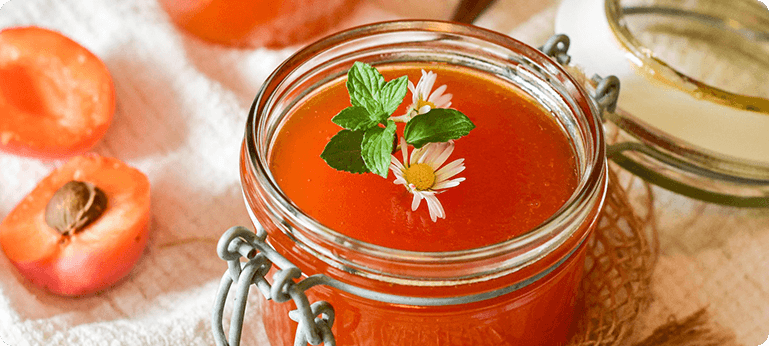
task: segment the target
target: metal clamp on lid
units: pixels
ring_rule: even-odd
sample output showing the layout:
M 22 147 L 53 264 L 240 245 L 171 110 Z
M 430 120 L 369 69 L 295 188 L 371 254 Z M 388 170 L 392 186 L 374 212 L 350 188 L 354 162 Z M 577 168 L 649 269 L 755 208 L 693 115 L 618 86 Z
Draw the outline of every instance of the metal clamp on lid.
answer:
M 318 345 L 322 342 L 326 346 L 335 346 L 335 340 L 331 330 L 334 320 L 334 311 L 331 305 L 323 301 L 310 304 L 304 292 L 309 287 L 293 281 L 301 276 L 301 271 L 266 243 L 267 232 L 258 225 L 256 233 L 240 226 L 230 228 L 224 233 L 217 245 L 217 252 L 220 257 L 228 262 L 228 270 L 222 278 L 216 297 L 212 319 L 214 337 L 218 346 L 236 346 L 240 344 L 245 309 L 250 286 L 254 283 L 266 299 L 282 303 L 292 299 L 298 308 L 289 314 L 290 318 L 299 323 L 294 345 Z M 228 293 L 233 282 L 237 285 L 235 297 L 236 305 L 233 311 L 229 333 L 229 344 L 223 330 L 223 312 Z M 270 270 L 274 262 L 280 269 L 273 277 L 272 286 L 264 277 Z M 239 260 L 244 256 L 248 261 L 243 264 Z
M 604 78 L 596 74 L 591 77 L 591 82 L 595 85 L 588 85 L 594 88 L 592 95 L 593 100 L 599 108 L 599 114 L 603 114 L 604 110 L 610 112 L 614 112 L 616 108 L 619 96 L 620 86 L 620 81 L 616 76 L 612 75 Z M 564 34 L 557 34 L 550 37 L 543 46 L 539 48 L 545 54 L 553 58 L 560 64 L 566 66 L 571 62 L 571 56 L 567 54 L 570 44 L 570 40 L 568 36 Z

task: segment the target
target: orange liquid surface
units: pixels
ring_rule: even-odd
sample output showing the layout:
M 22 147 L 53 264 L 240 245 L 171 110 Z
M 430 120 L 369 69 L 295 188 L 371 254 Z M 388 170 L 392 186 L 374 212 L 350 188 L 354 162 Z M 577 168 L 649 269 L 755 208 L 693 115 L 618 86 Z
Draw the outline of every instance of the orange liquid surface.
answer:
M 492 76 L 473 74 L 459 68 L 425 64 L 379 68 L 388 81 L 404 74 L 415 84 L 420 79 L 420 67 L 438 73 L 435 88 L 446 83 L 448 93 L 453 94 L 451 107 L 466 114 L 477 127 L 467 136 L 457 139 L 455 149 L 446 163 L 464 157 L 466 170 L 456 176 L 467 178 L 459 185 L 437 195 L 445 210 L 446 218 L 432 222 L 424 200 L 416 211 L 411 210 L 412 195 L 401 185 L 394 184 L 395 177 L 390 170 L 387 180 L 374 174 L 355 174 L 334 170 L 319 157 L 326 144 L 341 128 L 331 122 L 331 118 L 350 104 L 344 78 L 311 95 L 294 110 L 278 134 L 271 153 L 270 168 L 279 186 L 295 205 L 321 223 L 343 234 L 362 241 L 391 248 L 418 251 L 445 251 L 475 248 L 501 242 L 531 230 L 554 214 L 572 194 L 577 184 L 574 154 L 564 133 L 546 111 L 512 85 Z M 412 95 L 409 91 L 396 115 L 402 115 L 410 104 Z M 401 161 L 401 153 L 394 154 Z

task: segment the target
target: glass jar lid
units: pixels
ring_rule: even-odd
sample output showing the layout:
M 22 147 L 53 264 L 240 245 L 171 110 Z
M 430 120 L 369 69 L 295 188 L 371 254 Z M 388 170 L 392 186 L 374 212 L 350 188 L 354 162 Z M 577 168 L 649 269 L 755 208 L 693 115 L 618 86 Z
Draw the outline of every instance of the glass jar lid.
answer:
M 606 117 L 624 131 L 623 143 L 610 150 L 615 161 L 632 172 L 656 184 L 682 194 L 712 202 L 738 206 L 769 207 L 769 70 L 769 11 L 756 1 L 744 0 L 726 2 L 714 0 L 681 1 L 677 0 L 564 0 L 556 16 L 556 32 L 570 35 L 572 61 L 590 73 L 619 76 L 622 86 L 616 111 Z

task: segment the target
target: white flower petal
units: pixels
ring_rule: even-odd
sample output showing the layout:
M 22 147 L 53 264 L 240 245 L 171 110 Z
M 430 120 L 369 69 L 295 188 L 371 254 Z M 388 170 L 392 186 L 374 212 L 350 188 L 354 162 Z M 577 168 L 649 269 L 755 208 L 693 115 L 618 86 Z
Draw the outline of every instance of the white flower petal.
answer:
M 423 162 L 422 158 L 426 152 L 430 147 L 429 144 L 427 144 L 420 148 L 413 151 L 412 152 L 409 164 L 410 165 L 418 164 Z
M 416 211 L 420 204 L 423 197 L 421 193 L 419 192 L 414 193 L 414 194 L 411 207 L 412 207 L 412 211 Z
M 403 167 L 402 163 L 395 156 L 391 154 L 390 168 L 395 167 L 397 168 L 402 167 Z
M 431 166 L 436 172 L 440 166 L 443 165 L 448 158 L 454 150 L 454 146 L 453 142 L 446 142 L 448 143 L 443 143 L 442 150 L 433 158 Z
M 391 155 L 391 161 L 390 168 L 396 176 L 397 177 L 403 177 L 406 167 L 393 155 Z
M 448 146 L 448 143 L 429 143 L 424 146 L 426 148 L 426 152 L 420 159 L 420 163 L 426 164 L 430 166 L 434 172 L 441 166 L 436 162 L 444 152 L 446 147 Z
M 428 143 L 422 148 L 425 148 L 425 152 L 420 158 L 419 163 L 423 163 L 429 165 L 434 172 L 439 166 L 434 165 L 435 159 L 439 157 L 439 156 L 443 151 L 443 143 Z
M 423 74 L 424 81 L 423 82 L 423 87 L 422 100 L 427 100 L 430 92 L 432 89 L 436 80 L 437 76 L 437 74 L 432 72 L 433 71 L 429 71 L 425 74 L 427 75 Z
M 430 167 L 433 160 L 438 157 L 443 150 L 443 143 L 429 143 L 424 146 L 426 149 L 425 153 L 420 159 L 420 163 L 428 164 Z
M 435 177 L 436 182 L 439 182 L 449 180 L 449 179 L 465 170 L 465 166 L 461 166 L 459 167 L 455 167 L 454 169 L 447 171 L 439 173 L 436 173 L 436 179 Z
M 430 92 L 432 90 L 435 80 L 437 76 L 435 73 L 429 72 L 423 73 L 422 77 L 418 83 L 417 90 L 418 100 L 425 101 L 429 98 Z
M 445 212 L 440 202 L 435 195 L 429 195 L 424 197 L 427 203 L 431 219 L 433 222 L 437 222 L 437 218 L 445 218 Z
M 447 86 L 445 85 L 441 85 L 441 86 L 434 90 L 431 94 L 427 100 L 427 101 L 435 104 L 437 99 L 439 99 L 447 88 Z
M 431 189 L 435 190 L 445 189 L 457 186 L 463 181 L 466 179 L 464 178 L 457 178 L 457 179 L 441 181 L 435 184 Z
M 401 149 L 402 156 L 404 165 L 405 166 L 408 161 L 408 155 L 407 146 L 408 146 L 404 137 L 402 135 L 399 141 L 399 142 Z
M 412 93 L 412 100 L 416 103 L 420 100 L 424 87 L 424 81 L 425 75 L 424 71 L 422 71 L 422 75 L 418 81 Z
M 436 173 L 436 181 L 441 181 L 446 180 L 461 172 L 465 169 L 465 166 L 463 165 L 464 159 L 460 159 L 453 161 L 440 169 Z
M 446 94 L 439 97 L 438 97 L 436 101 L 431 101 L 436 107 L 437 108 L 448 108 L 451 104 L 451 100 L 453 96 L 452 94 Z

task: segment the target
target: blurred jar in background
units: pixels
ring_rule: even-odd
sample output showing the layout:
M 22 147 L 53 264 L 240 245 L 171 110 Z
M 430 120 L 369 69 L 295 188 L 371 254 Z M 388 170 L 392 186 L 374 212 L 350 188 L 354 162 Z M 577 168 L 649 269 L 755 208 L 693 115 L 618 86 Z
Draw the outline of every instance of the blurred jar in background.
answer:
M 265 47 L 278 48 L 302 42 L 318 36 L 330 31 L 344 18 L 352 13 L 358 0 L 159 0 L 160 4 L 177 26 L 194 35 L 211 42 L 240 47 Z

